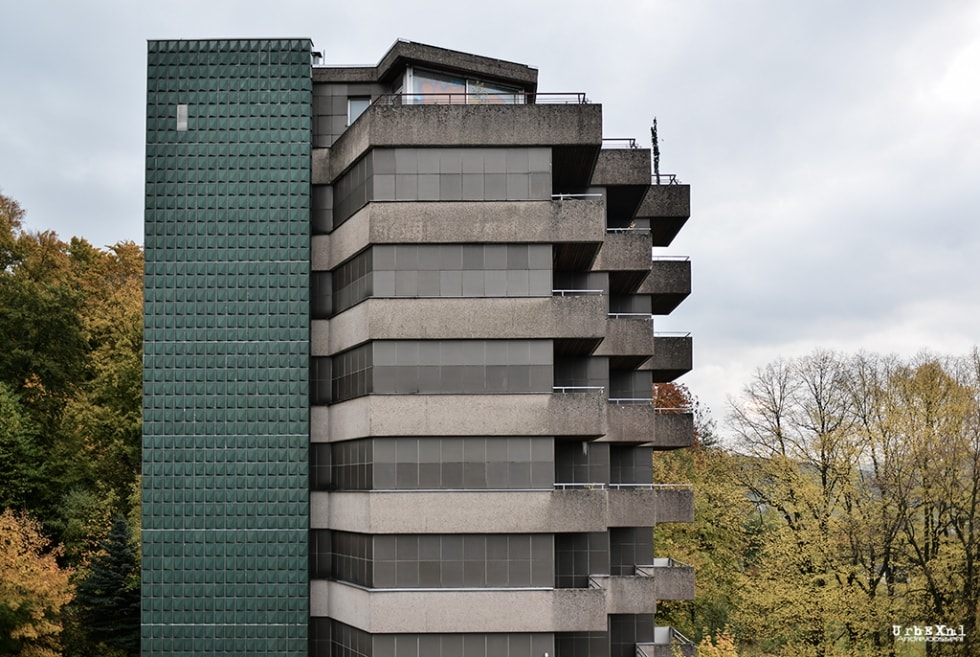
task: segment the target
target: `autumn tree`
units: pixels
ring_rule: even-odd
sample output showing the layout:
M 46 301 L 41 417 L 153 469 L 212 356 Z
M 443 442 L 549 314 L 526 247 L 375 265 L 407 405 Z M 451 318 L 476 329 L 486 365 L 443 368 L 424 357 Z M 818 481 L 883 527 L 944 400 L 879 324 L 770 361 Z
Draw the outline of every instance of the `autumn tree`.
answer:
M 143 255 L 140 246 L 126 241 L 107 249 L 97 249 L 78 237 L 64 243 L 52 232 L 31 232 L 23 229 L 23 209 L 14 201 L 0 194 L 0 332 L 6 340 L 0 354 L 0 457 L 0 476 L 0 502 L 26 509 L 43 523 L 46 533 L 65 546 L 64 558 L 77 566 L 105 535 L 113 513 L 130 513 L 130 491 L 139 471 L 141 423 L 142 289 Z
M 71 600 L 70 571 L 59 567 L 57 560 L 60 549 L 52 546 L 43 535 L 39 523 L 7 509 L 0 514 L 0 654 L 15 654 L 27 657 L 55 657 L 61 654 L 60 637 L 62 628 L 61 611 Z
M 738 466 L 737 457 L 722 449 L 715 439 L 714 420 L 685 385 L 673 383 L 662 383 L 654 385 L 654 404 L 665 412 L 690 412 L 695 415 L 693 448 L 654 453 L 654 481 L 694 484 L 694 523 L 660 523 L 655 529 L 655 547 L 657 553 L 694 566 L 698 582 L 694 600 L 665 601 L 658 604 L 658 623 L 672 625 L 697 642 L 708 636 L 720 636 L 730 621 L 732 611 L 739 603 L 738 583 L 749 536 L 744 523 L 752 508 L 733 474 Z

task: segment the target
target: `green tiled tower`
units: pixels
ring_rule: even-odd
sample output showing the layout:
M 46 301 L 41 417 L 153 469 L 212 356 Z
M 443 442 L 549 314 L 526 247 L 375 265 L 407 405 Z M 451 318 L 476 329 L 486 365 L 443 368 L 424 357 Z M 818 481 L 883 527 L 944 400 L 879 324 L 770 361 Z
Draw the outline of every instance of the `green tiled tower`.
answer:
M 144 358 L 142 654 L 306 655 L 308 619 L 309 271 L 311 107 L 311 44 L 307 39 L 281 40 L 150 41 L 148 48 L 145 236 L 145 337 Z

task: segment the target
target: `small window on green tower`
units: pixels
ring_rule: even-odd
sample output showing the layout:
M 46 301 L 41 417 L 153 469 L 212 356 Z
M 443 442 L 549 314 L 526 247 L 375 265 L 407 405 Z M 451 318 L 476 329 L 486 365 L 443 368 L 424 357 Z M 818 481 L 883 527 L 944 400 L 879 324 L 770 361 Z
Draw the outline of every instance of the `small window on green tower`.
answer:
M 188 104 L 177 104 L 176 127 L 177 131 L 188 131 Z

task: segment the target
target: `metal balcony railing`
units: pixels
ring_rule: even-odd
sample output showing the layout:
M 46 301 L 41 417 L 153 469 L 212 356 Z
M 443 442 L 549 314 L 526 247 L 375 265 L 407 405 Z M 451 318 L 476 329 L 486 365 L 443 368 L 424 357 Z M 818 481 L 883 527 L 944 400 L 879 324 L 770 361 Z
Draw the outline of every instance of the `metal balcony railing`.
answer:
M 676 174 L 667 174 L 661 173 L 652 175 L 652 184 L 657 185 L 675 185 L 681 183 Z
M 593 295 L 601 295 L 605 293 L 603 289 L 553 289 L 552 292 L 554 296 L 570 296 Z
M 603 194 L 599 193 L 553 193 L 551 196 L 551 200 L 557 200 L 561 201 L 568 200 L 578 200 L 601 199 L 603 198 Z
M 603 392 L 606 388 L 603 386 L 553 386 L 553 392 L 561 394 L 571 393 L 592 392 Z
M 602 140 L 602 148 L 620 148 L 625 147 L 631 149 L 637 149 L 638 146 L 635 138 L 623 137 L 625 138 L 608 138 L 604 137 Z
M 497 105 L 550 104 L 590 104 L 585 92 L 544 93 L 514 92 L 500 92 L 496 93 L 459 91 L 455 92 L 421 93 L 404 93 L 384 94 L 377 97 L 372 104 L 389 106 L 412 105 L 444 105 L 448 104 L 463 105 L 492 104 Z

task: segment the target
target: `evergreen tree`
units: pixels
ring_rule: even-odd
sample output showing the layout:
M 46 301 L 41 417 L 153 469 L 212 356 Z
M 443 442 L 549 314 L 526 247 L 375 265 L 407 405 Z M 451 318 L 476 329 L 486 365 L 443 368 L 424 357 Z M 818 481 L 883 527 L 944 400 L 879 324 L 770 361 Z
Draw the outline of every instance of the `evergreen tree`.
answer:
M 101 550 L 93 559 L 89 573 L 78 582 L 75 603 L 79 617 L 92 643 L 100 643 L 129 655 L 138 655 L 140 646 L 140 597 L 139 564 L 126 519 L 120 515 L 114 519 L 110 532 L 100 546 Z

